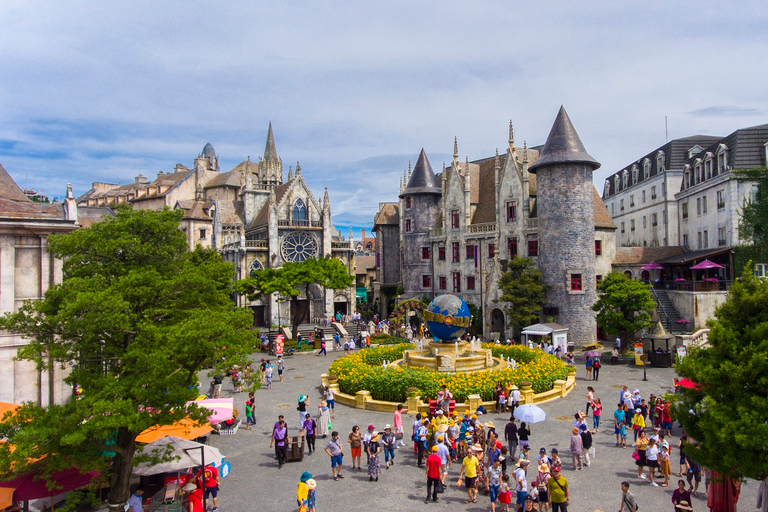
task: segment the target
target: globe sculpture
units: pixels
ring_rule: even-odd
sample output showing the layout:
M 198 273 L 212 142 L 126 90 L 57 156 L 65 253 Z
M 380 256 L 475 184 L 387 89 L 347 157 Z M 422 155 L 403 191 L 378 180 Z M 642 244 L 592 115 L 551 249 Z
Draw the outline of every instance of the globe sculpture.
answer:
M 447 294 L 436 297 L 425 310 L 423 315 L 430 332 L 435 337 L 445 343 L 451 343 L 461 338 L 466 332 L 471 322 L 471 315 L 467 304 L 460 298 L 456 296 Z

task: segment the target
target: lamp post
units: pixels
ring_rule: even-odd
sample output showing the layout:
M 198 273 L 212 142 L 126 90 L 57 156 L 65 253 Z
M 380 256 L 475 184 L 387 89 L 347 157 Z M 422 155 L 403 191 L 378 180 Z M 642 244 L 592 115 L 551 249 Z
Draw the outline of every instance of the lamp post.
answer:
M 647 354 L 643 354 L 641 357 L 641 359 L 643 363 L 643 368 L 644 372 L 643 381 L 647 381 L 646 369 L 647 367 L 648 356 Z
M 188 453 L 189 451 L 194 450 L 200 450 L 201 454 L 202 472 L 201 471 L 202 477 L 203 504 L 203 510 L 207 510 L 206 497 L 206 490 L 205 467 L 206 467 L 205 462 L 204 445 L 199 446 L 191 448 L 185 448 L 184 451 Z

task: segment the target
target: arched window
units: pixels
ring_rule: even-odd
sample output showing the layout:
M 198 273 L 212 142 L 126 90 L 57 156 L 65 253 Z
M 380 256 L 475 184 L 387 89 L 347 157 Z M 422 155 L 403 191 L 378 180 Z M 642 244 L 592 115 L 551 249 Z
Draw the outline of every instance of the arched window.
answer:
M 308 221 L 308 211 L 306 206 L 302 199 L 298 199 L 294 205 L 293 210 L 293 221 Z
M 249 269 L 249 277 L 253 277 L 255 272 L 257 272 L 263 269 L 263 267 L 259 260 L 254 260 Z

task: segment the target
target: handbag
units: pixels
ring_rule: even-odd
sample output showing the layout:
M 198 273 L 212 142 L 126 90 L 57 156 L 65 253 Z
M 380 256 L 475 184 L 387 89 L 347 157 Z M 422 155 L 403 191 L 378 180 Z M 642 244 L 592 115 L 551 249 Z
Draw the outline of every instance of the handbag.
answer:
M 403 440 L 404 436 L 402 432 L 399 432 L 395 434 L 395 439 L 398 440 Z
M 439 478 L 436 484 L 436 492 L 439 493 L 444 493 L 445 489 L 445 487 L 441 480 Z
M 639 461 L 639 454 L 637 450 L 636 450 L 632 453 L 632 457 L 635 461 Z

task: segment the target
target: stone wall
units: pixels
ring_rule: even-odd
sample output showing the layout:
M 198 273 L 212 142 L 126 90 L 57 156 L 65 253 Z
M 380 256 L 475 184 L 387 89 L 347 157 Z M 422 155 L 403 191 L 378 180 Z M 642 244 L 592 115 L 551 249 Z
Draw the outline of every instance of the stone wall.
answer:
M 715 311 L 727 298 L 727 291 L 698 292 L 673 290 L 668 290 L 667 293 L 681 317 L 688 320 L 693 323 L 688 327 L 693 331 L 707 327 L 706 322 L 709 318 L 715 317 Z
M 590 308 L 596 302 L 594 241 L 595 236 L 592 173 L 588 166 L 581 164 L 549 165 L 537 169 L 538 191 L 539 252 L 538 263 L 545 282 L 552 287 L 550 294 L 550 302 L 559 308 L 558 323 L 569 328 L 568 339 L 578 345 L 590 344 L 596 340 L 596 325 L 595 314 Z M 570 279 L 573 274 L 582 274 L 582 291 L 571 291 Z

